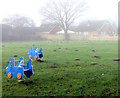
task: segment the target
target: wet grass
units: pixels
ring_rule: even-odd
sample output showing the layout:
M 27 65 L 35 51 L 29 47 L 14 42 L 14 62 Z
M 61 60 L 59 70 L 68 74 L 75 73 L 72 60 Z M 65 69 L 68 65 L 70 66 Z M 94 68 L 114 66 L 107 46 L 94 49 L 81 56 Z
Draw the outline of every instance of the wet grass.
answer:
M 78 42 L 19 42 L 7 43 L 3 43 L 2 52 L 2 92 L 3 96 L 57 96 L 61 95 L 65 96 L 117 96 L 118 94 L 118 62 L 120 61 L 115 61 L 119 59 L 118 56 L 118 42 L 116 41 L 80 41 Z M 31 47 L 35 47 L 36 45 L 39 49 L 43 48 L 44 57 L 40 60 L 36 61 L 33 58 L 33 62 L 32 62 L 34 74 L 29 78 L 25 77 L 21 80 L 23 81 L 18 81 L 16 77 L 9 80 L 5 73 L 5 69 L 7 66 L 9 61 L 12 57 L 16 59 L 15 60 L 19 60 L 20 56 L 24 57 L 24 63 L 27 64 L 28 60 L 27 53 Z

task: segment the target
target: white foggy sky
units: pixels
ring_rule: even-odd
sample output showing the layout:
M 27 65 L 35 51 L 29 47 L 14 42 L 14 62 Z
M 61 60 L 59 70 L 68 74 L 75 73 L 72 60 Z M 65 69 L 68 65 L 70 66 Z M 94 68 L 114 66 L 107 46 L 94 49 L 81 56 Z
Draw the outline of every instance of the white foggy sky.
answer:
M 9 15 L 16 14 L 20 14 L 24 15 L 33 19 L 37 25 L 40 25 L 40 16 L 39 11 L 40 7 L 44 6 L 45 5 L 47 1 L 51 1 L 49 0 L 0 0 L 0 23 L 1 21 L 1 20 Z M 85 15 L 84 18 L 80 18 L 82 19 L 83 19 L 83 20 L 87 18 L 90 19 L 101 19 L 99 20 L 105 19 L 109 19 L 117 22 L 118 10 L 118 1 L 120 1 L 120 0 L 86 0 L 87 4 L 88 2 L 89 9 Z

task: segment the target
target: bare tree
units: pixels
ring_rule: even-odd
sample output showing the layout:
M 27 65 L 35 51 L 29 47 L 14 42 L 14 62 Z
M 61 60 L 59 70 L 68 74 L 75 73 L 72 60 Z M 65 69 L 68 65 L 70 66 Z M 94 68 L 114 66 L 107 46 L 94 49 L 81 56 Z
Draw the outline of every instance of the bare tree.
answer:
M 71 24 L 77 19 L 81 16 L 81 11 L 82 13 L 85 9 L 86 10 L 87 7 L 85 2 L 84 1 L 78 2 L 74 2 L 77 0 L 60 0 L 62 1 L 55 0 L 57 1 L 52 1 L 48 3 L 47 2 L 47 6 L 41 9 L 40 14 L 42 14 L 45 18 L 45 20 L 48 20 L 56 23 L 59 24 L 59 25 L 64 31 L 66 41 L 67 40 L 69 39 L 68 36 L 68 31 Z
M 20 15 L 16 14 L 17 15 L 12 15 L 7 17 L 2 20 L 2 23 L 5 24 L 10 25 L 12 27 L 33 27 L 34 25 L 34 24 L 33 20 L 25 16 Z

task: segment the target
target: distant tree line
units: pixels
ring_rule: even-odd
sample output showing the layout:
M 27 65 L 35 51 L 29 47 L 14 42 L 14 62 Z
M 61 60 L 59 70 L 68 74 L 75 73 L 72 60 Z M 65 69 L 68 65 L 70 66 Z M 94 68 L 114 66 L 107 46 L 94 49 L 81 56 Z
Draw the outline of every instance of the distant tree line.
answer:
M 35 35 L 35 32 L 39 31 L 37 30 L 39 29 L 35 28 L 35 24 L 34 24 L 33 20 L 27 17 L 19 15 L 14 15 L 7 17 L 3 19 L 2 24 L 2 41 L 25 41 L 29 40 L 27 41 L 32 40 L 42 40 L 40 37 L 39 35 L 39 37 Z
M 35 31 L 34 27 L 21 27 L 13 28 L 8 25 L 4 24 L 2 26 L 2 41 L 21 41 L 34 40 L 38 40 L 40 39 L 36 36 L 34 35 L 36 34 L 34 34 L 36 30 Z
M 36 40 L 34 41 L 39 40 L 46 40 L 48 39 L 43 39 L 41 35 L 38 33 L 50 32 L 53 28 L 57 26 L 61 28 L 62 29 L 64 28 L 60 27 L 59 23 L 55 22 L 43 22 L 41 26 L 39 27 L 35 27 L 35 24 L 32 19 L 29 18 L 24 16 L 18 15 L 11 15 L 11 16 L 4 18 L 2 22 L 2 41 L 31 41 Z M 96 31 L 100 33 L 102 32 L 106 32 L 107 35 L 112 35 L 114 34 L 112 33 L 117 34 L 117 27 L 115 23 L 110 23 L 110 22 L 106 20 L 101 21 L 97 21 L 93 20 L 95 21 L 85 21 L 81 23 L 76 26 L 72 25 L 69 26 L 69 30 L 76 32 L 91 32 Z

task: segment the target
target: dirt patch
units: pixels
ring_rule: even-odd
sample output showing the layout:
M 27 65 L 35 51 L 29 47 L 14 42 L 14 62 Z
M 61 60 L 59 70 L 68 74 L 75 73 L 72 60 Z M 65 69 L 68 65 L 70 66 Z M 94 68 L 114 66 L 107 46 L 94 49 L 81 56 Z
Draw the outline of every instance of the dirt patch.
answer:
M 93 63 L 90 65 L 98 65 L 98 63 Z
M 40 86 L 40 89 L 42 89 L 42 86 Z
M 49 91 L 49 93 L 52 93 L 52 91 Z
M 100 67 L 109 67 L 109 65 L 103 65 Z
M 56 52 L 56 50 L 54 50 L 52 51 Z
M 50 68 L 58 68 L 55 66 L 47 66 Z
M 33 81 L 25 82 L 26 81 L 21 81 L 17 83 L 20 84 L 26 84 L 24 85 L 29 86 L 31 84 L 33 84 Z
M 90 87 L 91 86 L 87 87 L 90 88 Z
M 18 55 L 14 55 L 14 57 L 18 57 Z
M 80 59 L 75 59 L 75 61 L 80 61 Z
M 92 52 L 95 52 L 95 50 L 92 50 Z
M 66 48 L 64 49 L 68 50 L 68 48 Z
M 80 50 L 76 50 L 74 51 L 78 51 Z
M 72 85 L 69 86 L 72 87 Z
M 57 49 L 62 49 L 60 48 L 59 48 Z
M 2 47 L 5 47 L 5 45 L 2 45 Z
M 20 82 L 17 83 L 19 84 L 24 84 L 24 81 L 20 81 Z
M 56 65 L 56 63 L 53 63 L 53 65 Z
M 35 61 L 41 62 L 45 62 L 39 59 Z
M 112 60 L 115 61 L 120 61 L 120 59 L 115 59 L 117 60 Z
M 80 50 L 76 50 L 74 51 L 78 51 Z
M 100 59 L 100 57 L 98 56 L 94 56 L 91 58 L 95 58 Z

